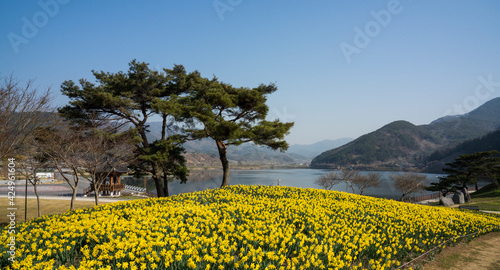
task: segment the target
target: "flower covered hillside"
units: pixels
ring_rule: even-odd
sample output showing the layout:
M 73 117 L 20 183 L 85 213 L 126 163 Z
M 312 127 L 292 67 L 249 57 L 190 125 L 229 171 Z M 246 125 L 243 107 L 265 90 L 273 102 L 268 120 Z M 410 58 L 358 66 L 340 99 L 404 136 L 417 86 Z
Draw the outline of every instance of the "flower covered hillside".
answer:
M 5 228 L 1 235 L 2 240 L 0 266 L 9 269 L 284 269 L 384 269 L 393 268 L 448 240 L 474 233 L 480 234 L 500 230 L 500 218 L 496 216 L 462 211 L 455 209 L 423 206 L 332 191 L 283 187 L 253 186 L 230 186 L 224 188 L 169 197 L 122 202 L 68 212 L 64 214 L 43 217 L 18 225 L 15 236 L 15 262 L 9 260 L 9 233 Z

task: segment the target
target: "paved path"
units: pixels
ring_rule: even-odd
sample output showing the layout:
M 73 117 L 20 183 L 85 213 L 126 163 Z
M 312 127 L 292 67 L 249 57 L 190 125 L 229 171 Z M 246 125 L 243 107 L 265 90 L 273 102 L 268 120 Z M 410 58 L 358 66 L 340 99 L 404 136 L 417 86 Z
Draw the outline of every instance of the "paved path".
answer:
M 480 210 L 481 212 L 490 213 L 496 214 L 500 214 L 500 211 L 492 211 L 484 210 Z
M 71 200 L 71 196 L 40 196 L 40 199 L 59 200 Z M 102 202 L 110 202 L 125 201 L 129 201 L 125 199 L 113 198 L 103 197 L 99 197 L 99 201 Z M 96 199 L 92 196 L 90 197 L 76 197 L 76 201 L 93 201 Z M 27 199 L 36 199 L 36 196 L 29 195 Z M 24 195 L 22 196 L 17 196 L 16 199 L 19 200 L 23 199 L 24 201 Z M 0 198 L 8 198 L 8 196 L 6 195 L 0 195 Z
M 498 250 L 500 250 L 500 232 L 492 232 L 474 239 L 469 244 L 459 243 L 455 246 L 451 247 L 447 247 L 438 254 L 433 261 L 422 266 L 424 270 L 466 270 L 471 269 L 475 270 L 484 269 L 500 269 L 500 258 L 498 255 Z
M 72 196 L 72 190 L 69 185 L 65 182 L 55 182 L 57 183 L 41 184 L 37 185 L 37 189 L 40 196 Z M 15 187 L 16 197 L 24 197 L 25 191 L 26 186 L 24 181 L 22 184 L 16 184 Z M 90 185 L 87 181 L 82 181 L 78 186 L 77 193 L 82 194 L 84 190 Z M 0 195 L 7 195 L 10 190 L 8 185 L 0 185 Z M 28 196 L 35 195 L 33 186 L 30 184 L 28 184 Z
M 439 202 L 439 199 L 429 199 L 431 200 L 426 200 L 418 202 L 418 204 L 426 205 L 426 204 L 435 202 Z M 479 211 L 487 213 L 500 214 L 500 211 L 495 211 L 483 210 L 479 210 Z M 455 204 L 448 207 L 452 208 L 457 208 L 461 205 Z

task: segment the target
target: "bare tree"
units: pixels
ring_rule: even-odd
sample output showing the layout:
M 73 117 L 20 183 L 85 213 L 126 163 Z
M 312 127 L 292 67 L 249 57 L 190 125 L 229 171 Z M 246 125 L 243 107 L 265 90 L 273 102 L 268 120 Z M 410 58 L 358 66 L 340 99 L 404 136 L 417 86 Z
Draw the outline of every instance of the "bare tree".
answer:
M 355 188 L 354 190 L 355 183 L 357 180 L 357 179 L 361 177 L 360 172 L 355 170 L 343 170 L 341 174 L 341 178 L 352 191 L 353 194 L 355 194 Z
M 334 186 L 344 181 L 343 180 L 336 172 L 331 172 L 322 175 L 314 181 L 318 185 L 319 185 L 328 190 L 331 190 L 333 187 Z
M 364 175 L 358 174 L 351 180 L 352 185 L 356 186 L 359 190 L 360 191 L 360 195 L 363 195 L 364 191 L 368 188 L 373 187 L 378 187 L 381 183 L 380 179 L 381 175 L 377 173 L 369 173 L 368 175 Z
M 380 179 L 381 175 L 376 173 L 370 173 L 367 175 L 361 175 L 359 171 L 353 170 L 345 170 L 340 173 L 334 172 L 330 172 L 326 174 L 322 175 L 317 179 L 315 181 L 316 184 L 319 185 L 328 190 L 331 190 L 334 186 L 343 182 L 355 193 L 355 186 L 359 189 L 361 196 L 367 188 L 379 186 L 381 182 Z
M 331 190 L 334 186 L 343 182 L 351 189 L 353 193 L 356 193 L 355 188 L 356 186 L 360 191 L 361 196 L 365 190 L 370 187 L 375 187 L 380 185 L 380 175 L 375 173 L 370 173 L 366 176 L 355 170 L 345 170 L 340 173 L 335 172 L 331 172 L 320 176 L 315 182 L 317 184 L 323 187 L 328 190 Z
M 14 153 L 16 149 L 22 148 L 22 145 L 26 138 L 37 128 L 45 124 L 53 114 L 47 113 L 53 110 L 50 105 L 52 100 L 50 89 L 44 91 L 40 91 L 33 86 L 33 81 L 29 81 L 23 85 L 11 75 L 9 76 L 0 77 L 0 161 Z
M 38 216 L 41 217 L 40 196 L 38 193 L 38 184 L 40 184 L 40 180 L 37 176 L 37 172 L 39 172 L 46 164 L 36 161 L 35 157 L 31 156 L 26 156 L 21 162 L 21 169 L 20 174 L 24 177 L 26 181 L 32 185 L 35 193 L 38 212 Z
M 111 175 L 116 168 L 121 167 L 126 167 L 127 163 L 132 161 L 134 145 L 132 144 L 131 133 L 116 133 L 116 128 L 109 124 L 103 127 L 87 130 L 83 142 L 84 147 L 89 150 L 82 156 L 82 167 L 87 173 L 86 179 L 89 181 L 94 192 L 95 204 L 98 205 L 99 201 L 98 197 L 100 189 L 105 179 Z
M 36 131 L 36 139 L 41 143 L 40 151 L 44 158 L 62 177 L 68 184 L 72 190 L 72 196 L 70 204 L 70 210 L 74 210 L 74 202 L 76 198 L 80 178 L 84 173 L 81 168 L 82 164 L 82 157 L 90 150 L 83 145 L 81 132 L 71 128 L 63 123 L 62 123 L 56 128 L 41 128 Z M 70 172 L 68 176 L 66 171 L 68 168 Z
M 417 192 L 425 190 L 425 188 L 429 181 L 426 175 L 419 174 L 410 172 L 407 172 L 403 174 L 394 174 L 390 176 L 393 181 L 396 188 L 402 191 L 402 196 L 400 200 L 405 201 L 408 196 Z
M 28 148 L 26 143 L 25 145 L 22 157 L 20 174 L 25 178 L 27 182 L 33 186 L 35 195 L 37 200 L 37 214 L 39 218 L 41 214 L 40 198 L 38 192 L 38 184 L 40 183 L 40 179 L 37 176 L 37 172 L 45 168 L 46 168 L 47 164 L 41 160 L 37 153 L 36 143 L 33 138 L 30 138 L 30 147 Z M 27 213 L 27 206 L 25 212 L 25 218 Z

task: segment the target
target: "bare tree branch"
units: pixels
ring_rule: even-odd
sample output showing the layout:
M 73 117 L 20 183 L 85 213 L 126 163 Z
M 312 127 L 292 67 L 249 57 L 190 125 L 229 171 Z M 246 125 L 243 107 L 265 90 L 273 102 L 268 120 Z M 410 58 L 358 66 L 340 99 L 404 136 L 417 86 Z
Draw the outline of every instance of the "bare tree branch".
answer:
M 24 141 L 35 129 L 48 123 L 52 114 L 48 114 L 54 111 L 50 104 L 53 98 L 49 88 L 44 91 L 40 91 L 33 86 L 33 81 L 28 81 L 23 87 L 12 75 L 0 78 L 0 159 L 3 160 L 7 155 L 12 155 L 15 150 L 21 148 Z
M 428 182 L 428 179 L 426 175 L 419 174 L 410 172 L 407 172 L 403 174 L 394 174 L 390 176 L 393 181 L 396 188 L 402 191 L 401 201 L 405 201 L 408 196 L 417 192 L 425 190 L 425 188 Z
M 317 179 L 315 181 L 316 184 L 319 185 L 328 190 L 330 190 L 336 185 L 343 182 L 343 179 L 335 172 L 329 172 L 329 173 L 322 175 Z

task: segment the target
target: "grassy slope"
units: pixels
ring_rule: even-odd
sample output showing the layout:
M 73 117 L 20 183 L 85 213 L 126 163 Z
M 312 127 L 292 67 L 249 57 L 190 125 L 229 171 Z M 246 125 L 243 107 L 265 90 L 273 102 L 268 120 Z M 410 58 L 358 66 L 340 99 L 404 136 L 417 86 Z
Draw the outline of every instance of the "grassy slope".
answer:
M 60 214 L 64 213 L 68 211 L 70 207 L 70 202 L 69 198 L 66 200 L 40 199 L 41 212 L 42 216 L 47 215 Z M 17 210 L 16 213 L 16 220 L 20 222 L 24 221 L 25 209 L 25 202 L 24 198 L 17 198 L 15 201 Z M 38 210 L 37 209 L 37 203 L 36 199 L 28 199 L 27 213 L 27 219 L 29 220 L 37 217 Z M 83 201 L 76 199 L 74 209 L 91 208 L 95 206 L 95 201 Z M 6 208 L 8 207 L 0 208 L 0 227 L 5 224 L 9 222 L 7 215 L 11 212 Z M 131 196 L 122 196 L 118 198 L 121 200 L 128 199 L 128 200 L 141 199 L 141 197 Z M 0 204 L 5 206 L 9 205 L 9 198 L 0 198 Z M 104 204 L 111 203 L 110 201 L 106 201 L 100 200 L 99 205 Z
M 500 211 L 500 189 L 493 184 L 491 184 L 476 192 L 471 194 L 472 202 L 467 204 L 473 205 L 477 205 L 482 210 L 496 211 Z
M 68 211 L 70 206 L 70 201 L 62 200 L 40 199 L 41 209 L 41 214 L 44 215 L 60 214 Z M 37 204 L 36 199 L 28 199 L 28 209 L 27 220 L 37 217 Z M 20 222 L 24 221 L 24 199 L 18 199 L 14 202 L 16 202 L 17 211 L 16 212 L 16 220 Z M 92 201 L 75 201 L 75 209 L 90 208 L 96 204 Z M 0 209 L 0 225 L 8 223 L 8 217 L 9 211 L 5 206 Z M 10 201 L 6 198 L 0 198 L 0 205 L 8 206 Z M 107 202 L 103 202 L 100 204 L 104 204 Z

